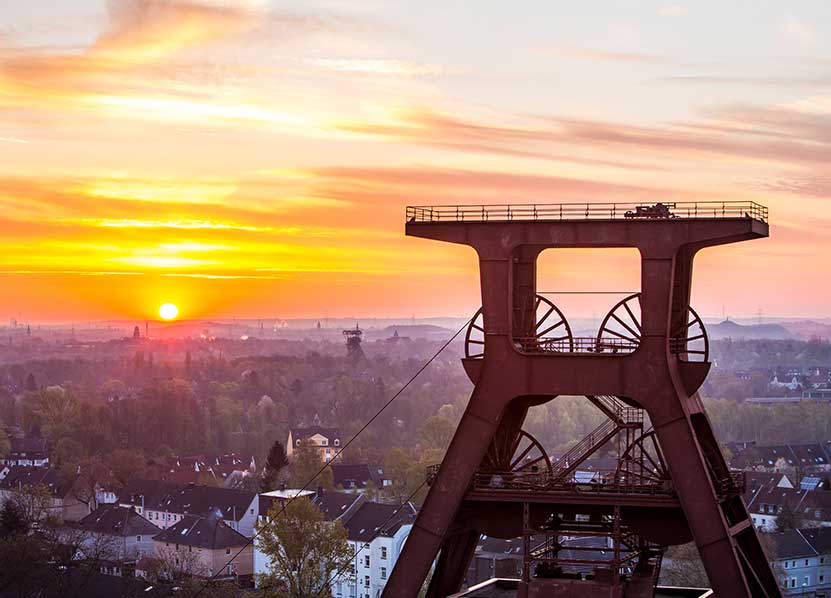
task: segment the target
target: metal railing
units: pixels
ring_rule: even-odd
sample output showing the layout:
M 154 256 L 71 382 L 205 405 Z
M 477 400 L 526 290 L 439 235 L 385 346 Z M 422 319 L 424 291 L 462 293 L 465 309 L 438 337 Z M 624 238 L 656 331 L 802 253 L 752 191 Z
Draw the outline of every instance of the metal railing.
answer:
M 626 494 L 674 496 L 674 489 L 671 481 L 649 482 L 639 479 L 626 480 L 612 472 L 598 472 L 594 479 L 588 481 L 578 480 L 572 476 L 564 479 L 553 478 L 543 472 L 476 472 L 473 477 L 471 489 L 481 491 L 566 492 L 608 494 Z
M 595 337 L 554 338 L 550 339 L 535 337 L 520 337 L 514 339 L 517 349 L 525 353 L 589 353 L 624 354 L 634 352 L 638 344 L 628 340 L 611 337 L 599 339 Z
M 514 490 L 544 492 L 625 493 L 674 496 L 675 492 L 670 480 L 655 482 L 639 478 L 627 480 L 625 475 L 615 471 L 597 471 L 594 478 L 588 481 L 575 479 L 574 474 L 564 479 L 558 478 L 556 471 L 553 477 L 544 472 L 475 472 L 471 485 L 473 490 Z M 741 471 L 731 471 L 728 478 L 715 482 L 716 493 L 721 497 L 743 493 L 745 489 L 745 473 Z M 426 479 L 429 486 L 435 481 L 440 465 L 434 464 L 426 467 Z
M 460 222 L 551 221 L 580 220 L 638 220 L 661 221 L 676 219 L 710 219 L 745 218 L 768 222 L 768 208 L 752 201 L 708 201 L 704 202 L 673 202 L 652 204 L 640 203 L 574 203 L 552 204 L 515 204 L 408 206 L 406 210 L 406 221 L 421 223 Z

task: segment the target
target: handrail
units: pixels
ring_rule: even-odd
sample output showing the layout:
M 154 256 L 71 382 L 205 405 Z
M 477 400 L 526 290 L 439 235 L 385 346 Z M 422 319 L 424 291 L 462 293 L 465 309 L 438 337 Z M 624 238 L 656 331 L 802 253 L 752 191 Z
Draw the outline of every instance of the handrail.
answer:
M 651 204 L 643 203 L 599 203 L 519 204 L 407 206 L 406 211 L 406 221 L 419 223 L 464 222 L 548 221 L 577 220 L 636 220 L 663 221 L 677 219 L 710 219 L 743 218 L 758 220 L 762 222 L 768 222 L 768 208 L 753 201 L 703 201 L 699 202 L 671 202 Z

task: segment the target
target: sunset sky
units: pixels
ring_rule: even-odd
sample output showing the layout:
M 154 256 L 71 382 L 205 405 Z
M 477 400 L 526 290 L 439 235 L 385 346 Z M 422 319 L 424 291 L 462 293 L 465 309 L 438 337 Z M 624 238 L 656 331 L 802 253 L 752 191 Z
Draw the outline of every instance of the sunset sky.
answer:
M 704 252 L 697 263 L 694 304 L 704 315 L 830 316 L 831 278 L 828 274 L 831 175 L 831 3 L 817 2 L 552 2 L 343 0 L 291 2 L 260 0 L 29 0 L 4 4 L 0 17 L 0 318 L 37 322 L 153 317 L 162 301 L 178 303 L 183 318 L 221 317 L 424 316 L 467 314 L 480 304 L 476 264 L 472 250 L 403 236 L 404 208 L 407 204 L 511 202 L 753 200 L 771 207 L 771 239 Z M 614 252 L 608 261 L 596 255 L 545 256 L 541 286 L 569 290 L 633 288 L 637 281 L 636 257 L 629 252 Z

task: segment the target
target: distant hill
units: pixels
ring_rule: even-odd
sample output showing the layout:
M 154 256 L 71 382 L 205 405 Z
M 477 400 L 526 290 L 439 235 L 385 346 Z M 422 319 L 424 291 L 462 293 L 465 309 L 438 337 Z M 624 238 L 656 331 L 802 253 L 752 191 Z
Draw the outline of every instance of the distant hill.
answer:
M 758 339 L 781 340 L 796 339 L 798 337 L 783 326 L 779 324 L 761 324 L 743 325 L 730 320 L 725 320 L 717 324 L 708 324 L 706 327 L 710 339 L 724 339 L 728 338 L 739 339 Z

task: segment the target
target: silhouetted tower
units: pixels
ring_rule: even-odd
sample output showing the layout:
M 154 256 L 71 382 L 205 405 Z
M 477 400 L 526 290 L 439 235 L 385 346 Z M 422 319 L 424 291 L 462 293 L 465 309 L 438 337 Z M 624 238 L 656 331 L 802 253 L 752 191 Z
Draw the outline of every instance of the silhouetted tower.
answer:
M 342 331 L 346 339 L 347 353 L 347 357 L 357 361 L 365 356 L 361 347 L 362 336 L 363 332 L 356 322 L 356 327 L 353 329 L 346 329 Z
M 138 325 L 135 325 L 133 331 L 132 338 L 135 340 L 139 340 L 141 337 L 140 329 Z
M 697 391 L 709 371 L 709 342 L 702 321 L 690 306 L 693 258 L 699 249 L 768 236 L 767 209 L 754 203 L 723 202 L 643 205 L 594 204 L 408 207 L 406 234 L 473 246 L 479 258 L 482 304 L 467 328 L 463 366 L 476 386 L 441 465 L 428 469 L 429 492 L 382 596 L 386 598 L 416 597 L 435 560 L 427 598 L 442 598 L 459 590 L 481 534 L 499 538 L 523 538 L 524 558 L 518 597 L 589 596 L 596 598 L 653 597 L 665 546 L 695 541 L 715 594 L 721 598 L 777 598 L 782 596 L 741 496 L 744 478 L 728 469 Z M 546 248 L 599 248 L 636 247 L 641 257 L 641 290 L 619 301 L 604 318 L 595 337 L 575 338 L 564 313 L 537 289 L 537 257 Z M 559 459 L 552 459 L 545 443 L 522 429 L 529 408 L 555 400 L 560 395 L 583 395 L 606 420 Z M 577 475 L 578 466 L 599 450 L 617 444 L 616 465 L 612 471 L 596 472 L 590 483 Z M 603 550 L 573 544 L 573 538 L 603 538 Z

